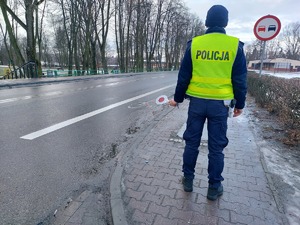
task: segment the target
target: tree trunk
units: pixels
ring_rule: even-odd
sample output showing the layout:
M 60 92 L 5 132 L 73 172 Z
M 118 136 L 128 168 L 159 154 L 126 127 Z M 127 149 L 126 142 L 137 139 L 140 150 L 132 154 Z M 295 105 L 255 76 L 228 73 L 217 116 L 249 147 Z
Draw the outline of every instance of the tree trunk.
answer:
M 5 22 L 7 31 L 9 36 L 10 42 L 10 43 L 13 47 L 15 51 L 16 58 L 16 62 L 13 62 L 14 66 L 16 64 L 24 64 L 25 62 L 25 60 L 23 56 L 17 43 L 17 41 L 15 36 L 13 33 L 12 27 L 10 22 L 8 18 L 6 6 L 6 2 L 1 0 L 0 1 L 0 5 L 2 12 L 3 17 Z

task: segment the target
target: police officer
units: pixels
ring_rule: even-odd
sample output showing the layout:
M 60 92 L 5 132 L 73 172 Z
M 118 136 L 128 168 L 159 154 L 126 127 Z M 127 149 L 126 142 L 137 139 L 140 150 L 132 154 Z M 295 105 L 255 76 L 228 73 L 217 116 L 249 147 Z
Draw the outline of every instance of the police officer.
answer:
M 186 192 L 192 192 L 194 175 L 204 123 L 207 119 L 208 139 L 208 187 L 207 198 L 210 200 L 216 200 L 219 196 L 223 194 L 223 187 L 221 183 L 224 180 L 222 176 L 224 165 L 224 158 L 223 149 L 227 146 L 228 142 L 226 135 L 227 130 L 228 106 L 233 98 L 235 102 L 233 113 L 233 117 L 239 116 L 242 112 L 245 105 L 247 86 L 246 82 L 247 76 L 247 72 L 246 61 L 243 49 L 243 43 L 238 38 L 226 35 L 225 28 L 228 22 L 228 11 L 223 5 L 214 5 L 208 10 L 205 25 L 208 28 L 204 35 L 194 37 L 187 45 L 187 48 L 180 67 L 174 98 L 169 101 L 170 106 L 176 106 L 186 98 L 190 98 L 188 113 L 187 126 L 183 136 L 186 144 L 183 155 L 183 163 L 182 170 L 184 175 L 183 180 L 183 187 Z

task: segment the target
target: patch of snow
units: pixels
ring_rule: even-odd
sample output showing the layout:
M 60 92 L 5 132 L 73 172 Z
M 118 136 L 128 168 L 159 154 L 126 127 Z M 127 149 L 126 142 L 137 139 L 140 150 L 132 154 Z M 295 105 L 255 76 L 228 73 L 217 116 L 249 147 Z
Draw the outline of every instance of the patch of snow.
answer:
M 289 79 L 294 78 L 300 78 L 300 72 L 279 72 L 265 71 L 263 70 L 261 74 L 264 75 L 274 76 L 277 77 Z M 250 70 L 248 71 L 253 71 L 259 74 L 261 72 L 258 70 Z

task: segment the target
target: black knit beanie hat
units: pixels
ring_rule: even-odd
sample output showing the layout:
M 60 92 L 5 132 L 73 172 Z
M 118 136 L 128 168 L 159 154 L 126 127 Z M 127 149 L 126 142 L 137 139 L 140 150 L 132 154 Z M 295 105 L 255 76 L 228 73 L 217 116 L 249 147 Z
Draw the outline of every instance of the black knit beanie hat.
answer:
M 206 27 L 212 27 L 216 26 L 221 27 L 226 27 L 228 22 L 228 11 L 224 6 L 220 5 L 214 5 L 208 10 L 206 19 L 205 24 Z

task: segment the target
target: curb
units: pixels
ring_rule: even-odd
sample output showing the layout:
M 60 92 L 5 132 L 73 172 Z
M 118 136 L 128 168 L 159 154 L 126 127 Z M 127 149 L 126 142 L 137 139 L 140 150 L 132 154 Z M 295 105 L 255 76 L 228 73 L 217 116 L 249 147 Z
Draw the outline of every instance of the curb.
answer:
M 3 88 L 10 88 L 23 86 L 36 85 L 41 85 L 50 83 L 67 82 L 78 81 L 96 79 L 115 78 L 126 77 L 142 75 L 151 74 L 155 74 L 160 73 L 162 72 L 146 72 L 142 73 L 129 73 L 117 74 L 97 75 L 75 76 L 64 77 L 46 78 L 29 78 L 21 79 L 23 78 L 17 79 L 13 79 L 0 80 L 0 89 Z M 174 71 L 169 71 L 172 72 Z

